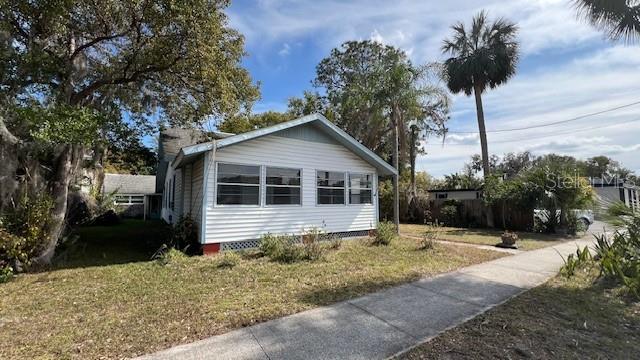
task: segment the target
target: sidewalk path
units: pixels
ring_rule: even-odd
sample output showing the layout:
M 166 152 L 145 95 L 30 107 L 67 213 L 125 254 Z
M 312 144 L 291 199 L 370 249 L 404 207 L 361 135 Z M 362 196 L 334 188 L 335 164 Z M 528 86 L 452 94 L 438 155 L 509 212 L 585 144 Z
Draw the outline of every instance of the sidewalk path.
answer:
M 143 359 L 385 359 L 434 337 L 443 331 L 476 316 L 526 290 L 541 284 L 556 274 L 563 263 L 562 257 L 574 252 L 577 246 L 583 247 L 592 243 L 590 235 L 581 240 L 573 241 L 550 247 L 521 253 L 465 268 L 458 271 L 428 278 L 329 306 L 318 308 L 176 347 L 143 357 Z

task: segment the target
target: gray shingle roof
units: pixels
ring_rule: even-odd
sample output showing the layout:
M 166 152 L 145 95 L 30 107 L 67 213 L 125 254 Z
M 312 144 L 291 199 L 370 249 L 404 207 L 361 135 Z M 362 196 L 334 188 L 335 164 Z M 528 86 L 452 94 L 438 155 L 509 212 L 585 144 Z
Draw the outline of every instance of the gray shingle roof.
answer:
M 103 190 L 106 194 L 115 191 L 120 194 L 151 194 L 155 193 L 155 188 L 156 184 L 154 175 L 140 175 L 118 174 L 105 174 Z

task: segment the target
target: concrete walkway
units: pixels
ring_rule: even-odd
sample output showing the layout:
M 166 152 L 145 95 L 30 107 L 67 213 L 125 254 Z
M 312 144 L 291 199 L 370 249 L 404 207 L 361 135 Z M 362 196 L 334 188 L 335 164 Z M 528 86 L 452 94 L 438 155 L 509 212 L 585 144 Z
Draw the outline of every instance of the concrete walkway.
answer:
M 577 246 L 583 247 L 592 243 L 590 235 L 581 240 L 565 243 L 551 247 L 522 253 L 469 267 L 453 272 L 403 285 L 330 306 L 318 308 L 173 348 L 143 357 L 145 359 L 382 359 L 395 355 L 432 338 L 443 331 L 474 317 L 526 290 L 541 284 L 556 274 L 563 263 L 562 257 L 575 252 Z

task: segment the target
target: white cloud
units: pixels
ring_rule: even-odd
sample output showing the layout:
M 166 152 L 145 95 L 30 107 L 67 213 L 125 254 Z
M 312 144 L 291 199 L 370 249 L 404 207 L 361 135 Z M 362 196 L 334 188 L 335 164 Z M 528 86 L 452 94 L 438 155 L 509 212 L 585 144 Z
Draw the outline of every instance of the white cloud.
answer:
M 380 34 L 377 29 L 374 29 L 370 36 L 370 40 L 381 44 L 385 44 L 385 40 Z
M 278 54 L 283 57 L 288 56 L 290 53 L 290 46 L 288 43 L 284 43 L 281 49 L 281 50 L 278 51 Z
M 491 18 L 502 16 L 518 23 L 524 68 L 506 84 L 483 95 L 488 130 L 537 125 L 562 120 L 640 100 L 640 47 L 611 44 L 603 40 L 603 36 L 579 19 L 568 0 L 513 0 L 508 2 L 496 0 L 467 0 L 432 2 L 406 0 L 386 1 L 357 0 L 348 2 L 340 0 L 319 1 L 264 0 L 238 14 L 232 5 L 230 16 L 231 25 L 239 29 L 246 36 L 250 53 L 260 53 L 266 49 L 286 50 L 284 44 L 296 44 L 303 41 L 321 53 L 328 54 L 329 50 L 347 40 L 370 39 L 399 47 L 407 51 L 415 62 L 441 60 L 440 47 L 443 39 L 450 35 L 450 26 L 459 20 L 467 24 L 480 9 L 487 9 Z M 489 150 L 493 154 L 534 149 L 538 153 L 554 151 L 582 157 L 604 154 L 613 156 L 627 167 L 640 171 L 639 144 L 640 122 L 611 128 L 571 132 L 610 123 L 626 122 L 640 116 L 640 105 L 557 126 L 503 133 L 489 133 Z M 428 154 L 418 160 L 418 168 L 438 176 L 461 169 L 470 156 L 480 151 L 476 134 L 458 134 L 450 133 L 443 148 L 441 139 L 429 139 L 426 147 Z M 449 128 L 453 131 L 477 131 L 477 125 L 474 98 L 457 95 L 454 99 Z M 269 104 L 259 104 L 259 111 L 270 109 Z
M 470 22 L 472 16 L 482 9 L 488 10 L 491 17 L 505 17 L 519 24 L 523 52 L 534 53 L 547 48 L 557 48 L 569 45 L 576 45 L 601 36 L 589 26 L 579 21 L 567 0 L 514 0 L 507 2 L 497 0 L 477 1 L 465 0 L 438 2 L 429 2 L 413 0 L 381 1 L 359 0 L 349 2 L 336 0 L 318 2 L 311 1 L 276 0 L 260 2 L 239 14 L 232 5 L 229 21 L 245 35 L 251 46 L 268 46 L 274 42 L 303 38 L 311 35 L 321 48 L 328 50 L 347 40 L 369 38 L 398 46 L 406 50 L 414 47 L 414 60 L 423 61 L 439 57 L 441 41 L 449 34 L 449 27 L 457 21 Z

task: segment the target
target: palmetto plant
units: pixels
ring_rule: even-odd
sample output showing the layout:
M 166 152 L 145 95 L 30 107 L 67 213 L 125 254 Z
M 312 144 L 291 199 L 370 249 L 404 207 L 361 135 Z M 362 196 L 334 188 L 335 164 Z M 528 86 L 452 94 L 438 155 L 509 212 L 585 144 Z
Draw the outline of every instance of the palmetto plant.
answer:
M 448 88 L 454 93 L 463 92 L 467 95 L 475 94 L 478 123 L 482 150 L 483 171 L 486 178 L 490 171 L 484 114 L 481 95 L 487 88 L 494 88 L 504 83 L 515 74 L 519 51 L 519 46 L 516 39 L 517 27 L 514 23 L 501 18 L 492 22 L 488 20 L 486 12 L 482 11 L 474 17 L 470 28 L 466 28 L 463 23 L 458 23 L 452 26 L 453 34 L 451 38 L 444 41 L 442 48 L 443 53 L 452 55 L 444 64 L 444 69 Z
M 632 41 L 640 39 L 640 0 L 575 0 L 574 5 L 577 9 L 579 14 L 599 29 L 605 31 L 610 39 L 615 40 L 622 39 Z

